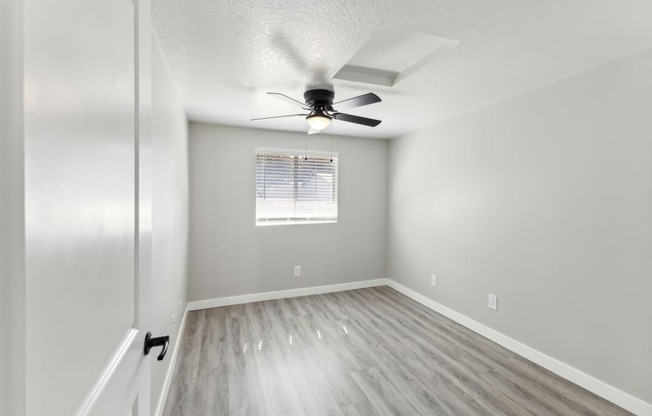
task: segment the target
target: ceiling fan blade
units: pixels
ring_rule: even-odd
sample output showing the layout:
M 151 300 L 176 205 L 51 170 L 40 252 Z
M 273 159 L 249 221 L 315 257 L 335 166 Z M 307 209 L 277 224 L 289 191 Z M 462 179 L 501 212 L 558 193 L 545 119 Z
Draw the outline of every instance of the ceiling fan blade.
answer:
M 306 103 L 301 102 L 286 95 L 281 93 L 271 92 L 267 92 L 267 94 L 291 103 L 300 105 L 302 107 L 306 107 Z
M 369 93 L 344 100 L 333 104 L 333 107 L 340 109 L 349 109 L 363 106 L 379 102 L 381 102 L 380 97 L 373 93 Z
M 270 117 L 266 117 L 250 119 L 250 121 L 256 121 L 261 120 L 272 119 L 288 117 L 292 117 L 299 116 L 305 117 L 308 115 L 306 114 L 290 114 L 288 115 L 274 116 Z
M 365 125 L 370 127 L 374 127 L 380 124 L 381 120 L 372 119 L 353 115 L 341 113 L 335 113 L 333 116 L 334 119 L 340 120 L 357 124 Z

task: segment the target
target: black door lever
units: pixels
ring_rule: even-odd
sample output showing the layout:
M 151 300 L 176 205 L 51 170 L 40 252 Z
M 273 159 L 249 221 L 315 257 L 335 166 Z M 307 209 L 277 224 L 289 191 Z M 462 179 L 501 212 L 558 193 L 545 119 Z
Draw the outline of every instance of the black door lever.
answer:
M 147 332 L 145 339 L 144 352 L 145 355 L 148 355 L 151 349 L 154 347 L 163 346 L 162 350 L 156 359 L 159 361 L 163 360 L 167 352 L 169 343 L 169 336 L 165 335 L 158 337 L 153 338 L 151 332 Z

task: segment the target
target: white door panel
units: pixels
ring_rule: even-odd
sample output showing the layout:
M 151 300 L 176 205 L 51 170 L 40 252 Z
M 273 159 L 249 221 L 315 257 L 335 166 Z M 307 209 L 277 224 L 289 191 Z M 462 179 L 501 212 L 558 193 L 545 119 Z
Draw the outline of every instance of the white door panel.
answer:
M 134 414 L 143 414 L 148 416 L 151 412 L 149 406 L 149 392 L 148 388 L 150 380 L 149 361 L 143 357 L 143 346 L 144 340 L 139 335 L 139 330 L 132 329 L 127 332 L 102 373 L 75 415 L 111 416 L 131 414 L 135 410 Z
M 148 305 L 149 268 L 139 266 L 149 261 L 147 221 L 141 221 L 140 214 L 148 218 L 147 209 L 140 206 L 139 189 L 148 189 L 146 176 L 139 174 L 140 155 L 148 152 L 148 143 L 140 110 L 148 105 L 149 97 L 138 97 L 149 78 L 141 74 L 149 70 L 149 37 L 143 48 L 136 34 L 145 29 L 149 35 L 149 3 L 126 0 L 67 0 L 55 2 L 47 0 L 25 0 L 25 116 L 27 329 L 26 350 L 26 406 L 28 415 L 71 415 L 77 410 L 82 414 L 129 414 L 137 397 L 139 414 L 149 414 L 148 410 L 140 411 L 143 398 L 149 403 L 149 359 L 143 355 L 145 313 Z

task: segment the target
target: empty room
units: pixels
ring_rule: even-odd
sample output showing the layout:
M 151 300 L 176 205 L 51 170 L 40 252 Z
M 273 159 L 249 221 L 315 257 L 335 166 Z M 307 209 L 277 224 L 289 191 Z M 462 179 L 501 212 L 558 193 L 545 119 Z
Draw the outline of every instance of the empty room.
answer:
M 0 103 L 0 416 L 130 415 L 181 416 L 225 415 L 652 416 L 652 1 L 563 0 L 299 1 L 4 0 L 0 5 Z

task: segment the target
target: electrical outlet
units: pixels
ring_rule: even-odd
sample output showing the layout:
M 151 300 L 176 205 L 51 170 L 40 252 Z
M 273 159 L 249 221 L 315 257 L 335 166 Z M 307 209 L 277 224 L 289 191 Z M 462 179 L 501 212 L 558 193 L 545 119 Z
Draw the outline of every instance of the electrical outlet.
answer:
M 301 275 L 301 267 L 300 265 L 296 265 L 295 267 L 294 265 L 294 277 L 300 277 Z
M 431 285 L 433 286 L 437 286 L 437 279 L 436 275 L 431 275 Z
M 488 294 L 488 306 L 490 309 L 497 310 L 497 296 L 492 294 Z

